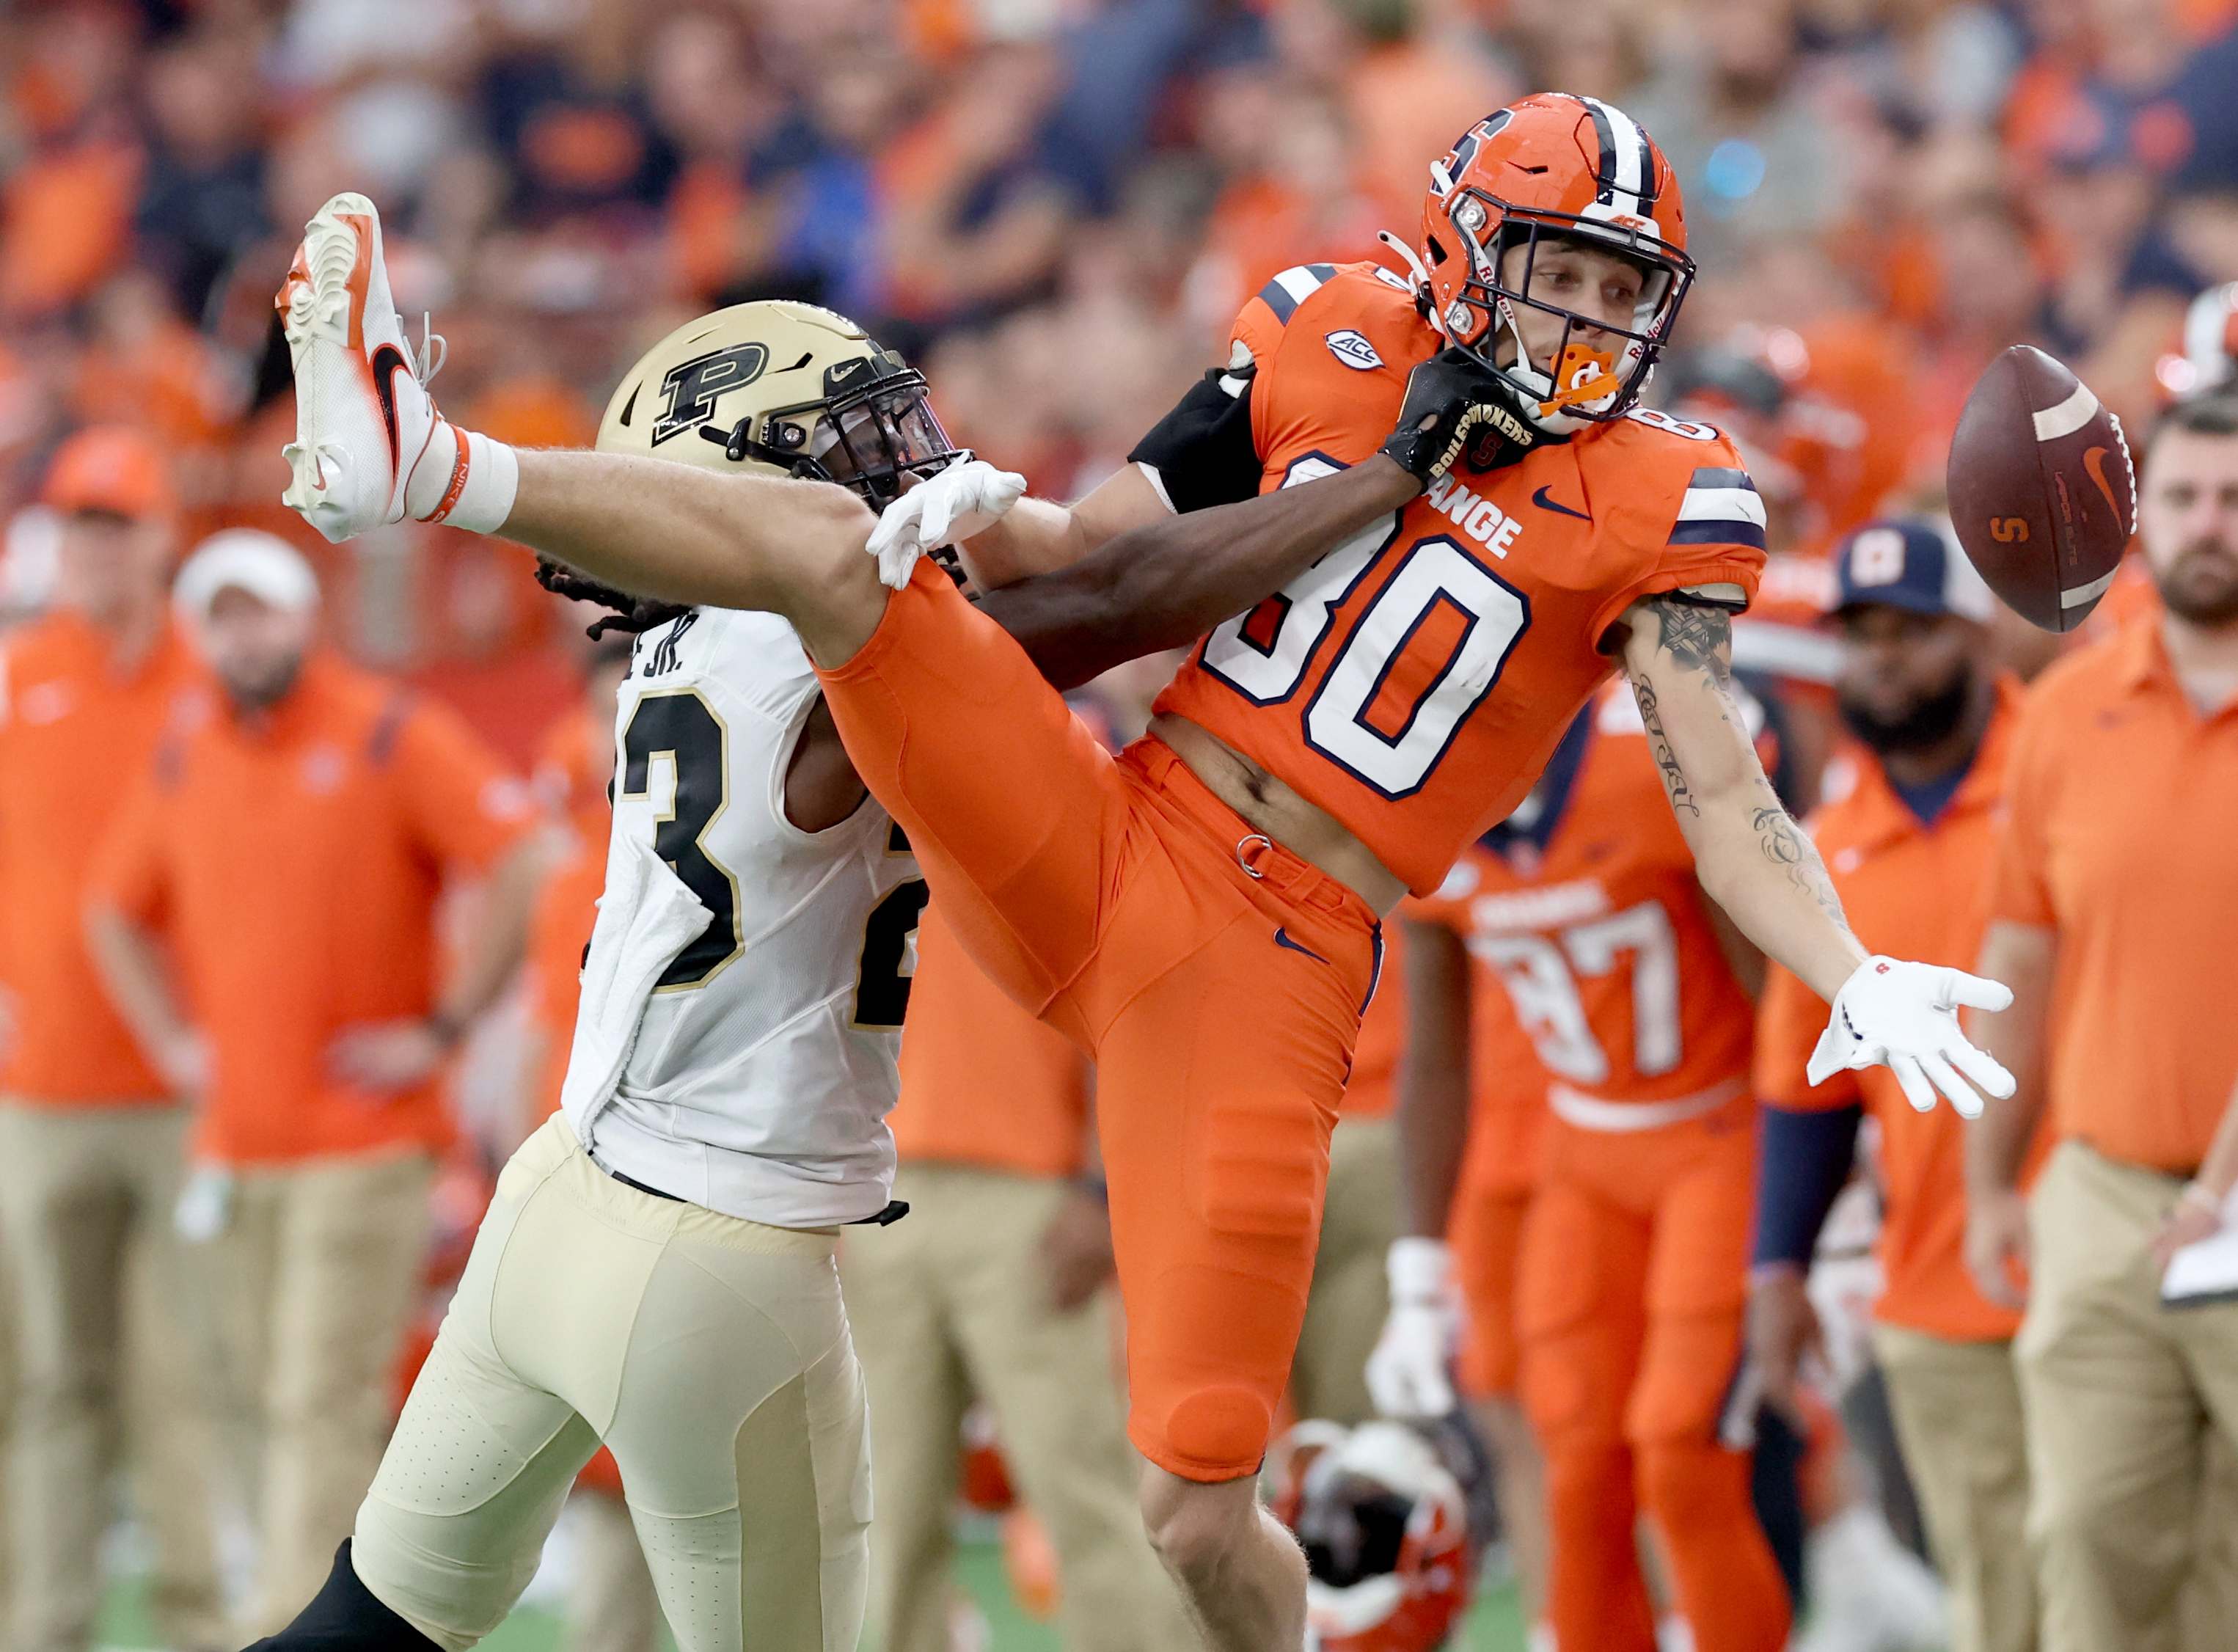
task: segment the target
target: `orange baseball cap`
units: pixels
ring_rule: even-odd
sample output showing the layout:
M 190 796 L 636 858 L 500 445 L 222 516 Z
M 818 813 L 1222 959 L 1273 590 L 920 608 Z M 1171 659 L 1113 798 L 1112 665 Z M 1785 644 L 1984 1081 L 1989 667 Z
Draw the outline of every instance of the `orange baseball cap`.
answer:
M 147 435 L 126 426 L 103 426 L 82 429 L 63 443 L 50 465 L 42 496 L 44 503 L 60 512 L 103 511 L 136 520 L 175 514 L 177 501 L 163 453 Z

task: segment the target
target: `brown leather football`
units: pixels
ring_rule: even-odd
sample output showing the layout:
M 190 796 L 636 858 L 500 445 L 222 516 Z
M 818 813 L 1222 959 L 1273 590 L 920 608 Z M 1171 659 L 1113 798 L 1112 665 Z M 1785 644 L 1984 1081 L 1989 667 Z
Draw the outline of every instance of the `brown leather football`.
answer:
M 2065 633 L 2080 626 L 2111 582 L 2134 527 L 2136 482 L 2120 421 L 2062 362 L 2028 345 L 2006 349 L 1982 373 L 1965 405 L 1951 443 L 1948 469 L 1950 512 L 1961 544 L 1986 583 L 2012 608 L 2043 630 Z

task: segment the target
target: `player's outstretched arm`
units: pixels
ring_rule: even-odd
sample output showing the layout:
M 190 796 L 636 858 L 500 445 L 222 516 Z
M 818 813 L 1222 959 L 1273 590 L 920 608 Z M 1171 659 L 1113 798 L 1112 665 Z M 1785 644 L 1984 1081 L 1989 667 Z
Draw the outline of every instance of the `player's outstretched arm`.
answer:
M 887 595 L 864 547 L 877 518 L 856 494 L 835 484 L 756 475 L 724 475 L 699 468 L 626 454 L 519 449 L 519 484 L 511 511 L 497 531 L 621 590 L 672 601 L 778 613 L 791 620 L 818 664 L 844 664 L 877 627 Z
M 1885 1063 L 1916 1107 L 1931 1108 L 1937 1089 L 1967 1117 L 1980 1112 L 1981 1100 L 1966 1081 L 1995 1096 L 2011 1093 L 2011 1076 L 1967 1041 L 1956 1019 L 1958 1005 L 2000 1010 L 2010 998 L 2004 987 L 1958 972 L 1869 956 L 1851 932 L 1817 849 L 1781 804 L 1762 769 L 1730 688 L 1731 617 L 1723 608 L 1674 593 L 1642 600 L 1627 611 L 1623 657 L 1672 807 L 1694 855 L 1702 887 L 1767 955 L 1787 967 L 1834 1007 L 1829 1028 L 1811 1063 L 1814 1084 L 1837 1068 Z
M 1379 454 L 1341 473 L 1242 501 L 1158 519 L 1116 534 L 1077 562 L 992 591 L 982 607 L 1019 641 L 1048 680 L 1068 690 L 1121 663 L 1158 650 L 1186 646 L 1221 622 L 1262 600 L 1349 537 L 1414 499 L 1423 484 L 1392 460 Z

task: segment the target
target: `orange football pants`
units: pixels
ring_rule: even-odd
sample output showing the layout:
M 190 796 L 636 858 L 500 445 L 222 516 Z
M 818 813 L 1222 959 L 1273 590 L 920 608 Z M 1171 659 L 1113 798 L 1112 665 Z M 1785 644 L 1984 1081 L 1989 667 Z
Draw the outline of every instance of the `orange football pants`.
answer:
M 1250 830 L 1161 742 L 1147 738 L 1115 759 L 1082 726 L 1012 640 L 923 561 L 870 640 L 844 667 L 819 673 L 840 733 L 864 782 L 904 830 L 944 918 L 975 960 L 1013 998 L 1081 1045 L 1097 1060 L 1099 1127 L 1128 1332 L 1130 1436 L 1147 1458 L 1178 1476 L 1210 1483 L 1253 1473 L 1265 1451 L 1302 1321 L 1319 1231 L 1331 1132 L 1381 950 L 1376 917 L 1354 892 Z
M 1541 1181 L 1526 1222 L 1518 1289 L 1524 1404 L 1546 1459 L 1551 1549 L 1548 1616 L 1563 1652 L 1654 1652 L 1654 1616 L 1635 1548 L 1637 1516 L 1645 1510 L 1660 1536 L 1676 1594 L 1699 1652 L 1780 1652 L 1789 1635 L 1791 1605 L 1750 1500 L 1750 1458 L 1719 1443 L 1719 1413 L 1741 1357 L 1755 1145 L 1752 1100 L 1745 1094 L 1700 1119 L 1639 1132 L 1594 1132 L 1548 1118 Z

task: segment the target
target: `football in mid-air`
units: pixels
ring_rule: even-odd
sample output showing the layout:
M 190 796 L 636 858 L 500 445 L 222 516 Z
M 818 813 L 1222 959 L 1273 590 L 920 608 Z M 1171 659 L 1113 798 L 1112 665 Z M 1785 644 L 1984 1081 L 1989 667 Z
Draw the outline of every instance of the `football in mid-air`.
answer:
M 1988 586 L 2019 614 L 2046 631 L 2064 632 L 2078 627 L 2111 583 L 2134 526 L 2136 482 L 2120 421 L 2062 362 L 2030 346 L 2015 345 L 1998 355 L 1979 377 L 1964 407 L 1950 446 L 1948 472 L 1949 508 L 1960 542 Z

